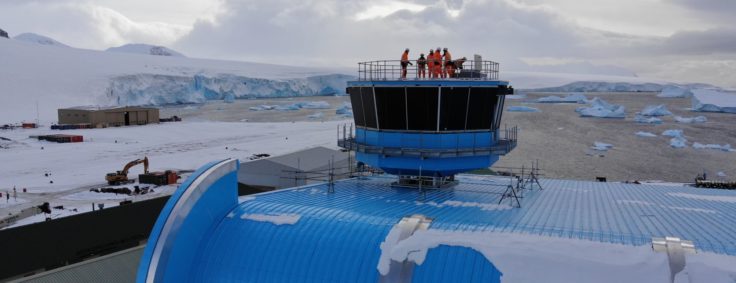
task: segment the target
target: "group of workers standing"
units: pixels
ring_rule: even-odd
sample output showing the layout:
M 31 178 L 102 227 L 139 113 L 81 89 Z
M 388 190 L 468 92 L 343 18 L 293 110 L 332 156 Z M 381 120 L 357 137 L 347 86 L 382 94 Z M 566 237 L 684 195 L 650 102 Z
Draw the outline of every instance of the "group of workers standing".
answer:
M 450 78 L 455 77 L 455 69 L 462 69 L 462 64 L 466 61 L 465 57 L 453 61 L 451 54 L 448 50 L 448 48 L 440 49 L 439 47 L 434 50 L 430 49 L 426 59 L 424 53 L 421 53 L 419 58 L 416 60 L 417 68 L 417 78 L 438 78 Z M 405 80 L 407 73 L 407 67 L 414 64 L 409 59 L 409 48 L 406 48 L 401 57 L 401 78 Z

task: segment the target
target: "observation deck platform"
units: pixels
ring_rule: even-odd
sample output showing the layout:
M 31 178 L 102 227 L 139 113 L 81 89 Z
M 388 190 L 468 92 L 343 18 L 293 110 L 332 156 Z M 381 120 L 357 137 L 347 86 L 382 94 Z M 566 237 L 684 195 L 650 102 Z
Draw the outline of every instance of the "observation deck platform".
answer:
M 506 154 L 516 147 L 517 131 L 515 127 L 501 129 L 501 119 L 506 95 L 514 93 L 508 81 L 498 80 L 498 63 L 490 61 L 467 61 L 462 64 L 456 63 L 456 69 L 443 75 L 421 76 L 417 66 L 407 66 L 404 78 L 400 60 L 360 62 L 358 80 L 348 82 L 346 91 L 350 96 L 354 114 L 355 127 L 338 129 L 338 146 L 355 151 L 358 160 L 392 174 L 437 177 L 448 177 L 457 173 L 488 167 L 497 161 L 499 155 Z

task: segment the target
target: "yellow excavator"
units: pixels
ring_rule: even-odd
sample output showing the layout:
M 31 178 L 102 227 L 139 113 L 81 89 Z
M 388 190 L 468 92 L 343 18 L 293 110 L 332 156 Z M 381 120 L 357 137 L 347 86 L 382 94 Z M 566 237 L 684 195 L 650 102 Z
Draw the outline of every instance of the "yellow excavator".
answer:
M 123 170 L 115 172 L 108 173 L 105 178 L 109 185 L 118 185 L 124 183 L 129 183 L 134 180 L 129 180 L 127 175 L 130 168 L 137 165 L 142 163 L 144 166 L 144 174 L 148 174 L 148 169 L 149 165 L 148 158 L 144 157 L 143 159 L 139 159 L 132 161 L 128 163 L 124 166 Z

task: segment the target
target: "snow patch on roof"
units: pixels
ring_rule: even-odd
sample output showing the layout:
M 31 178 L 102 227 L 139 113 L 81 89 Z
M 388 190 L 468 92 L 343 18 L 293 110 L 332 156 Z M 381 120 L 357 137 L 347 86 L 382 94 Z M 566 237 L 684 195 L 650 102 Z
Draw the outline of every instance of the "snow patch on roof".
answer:
M 243 214 L 240 218 L 242 219 L 263 222 L 268 222 L 272 223 L 276 225 L 281 225 L 285 224 L 292 225 L 298 222 L 301 216 L 297 214 Z
M 241 203 L 254 200 L 257 198 L 253 196 L 239 196 L 238 199 L 238 203 Z
M 401 262 L 407 261 L 422 265 L 429 250 L 441 246 L 463 247 L 472 249 L 480 253 L 503 273 L 504 282 L 625 282 L 664 282 L 669 279 L 667 255 L 660 253 L 654 253 L 649 246 L 640 246 L 636 247 L 579 240 L 501 233 L 430 230 L 418 230 L 412 235 L 387 249 L 382 249 L 383 253 L 390 252 L 390 259 Z M 535 266 L 535 272 L 529 272 L 529 266 Z M 726 268 L 724 272 L 733 272 L 733 268 Z M 708 261 L 709 266 L 714 263 Z

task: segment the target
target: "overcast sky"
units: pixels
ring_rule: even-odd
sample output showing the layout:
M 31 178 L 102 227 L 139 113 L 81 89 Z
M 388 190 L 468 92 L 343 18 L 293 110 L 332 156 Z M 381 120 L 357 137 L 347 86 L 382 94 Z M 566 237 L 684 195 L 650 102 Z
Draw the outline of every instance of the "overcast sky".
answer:
M 295 65 L 330 66 L 354 66 L 357 61 L 380 59 L 397 59 L 405 47 L 412 48 L 412 57 L 436 47 L 448 47 L 456 57 L 478 54 L 501 63 L 502 70 L 567 70 L 585 68 L 618 72 L 628 70 L 641 76 L 688 82 L 705 82 L 736 88 L 736 0 L 410 0 L 406 1 L 374 0 L 99 0 L 1 0 L 0 5 L 0 27 L 12 35 L 30 31 L 49 36 L 74 47 L 101 49 L 133 42 L 165 45 L 192 57 L 251 61 Z

